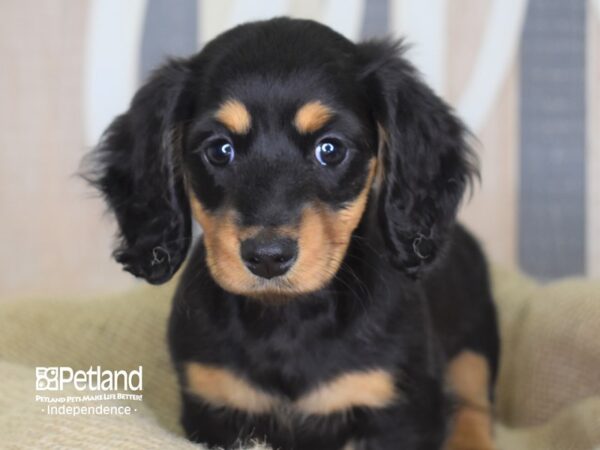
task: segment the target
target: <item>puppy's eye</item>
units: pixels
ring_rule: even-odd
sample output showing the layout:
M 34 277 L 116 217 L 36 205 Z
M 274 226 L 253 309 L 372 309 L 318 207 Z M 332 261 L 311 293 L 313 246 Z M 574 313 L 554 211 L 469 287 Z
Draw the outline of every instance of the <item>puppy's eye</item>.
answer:
M 345 158 L 347 154 L 347 149 L 340 140 L 333 138 L 326 138 L 319 142 L 315 149 L 315 157 L 320 164 L 326 166 L 335 166 L 341 163 Z
M 228 140 L 220 139 L 210 143 L 208 147 L 205 150 L 205 154 L 207 159 L 212 165 L 221 167 L 227 165 L 233 161 L 235 156 L 235 151 L 233 146 Z

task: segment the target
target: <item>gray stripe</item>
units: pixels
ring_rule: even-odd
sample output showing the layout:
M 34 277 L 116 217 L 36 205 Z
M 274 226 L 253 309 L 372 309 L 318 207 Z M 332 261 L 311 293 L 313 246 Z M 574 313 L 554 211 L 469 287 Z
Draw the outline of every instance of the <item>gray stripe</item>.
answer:
M 389 0 L 367 0 L 365 3 L 365 7 L 361 35 L 362 39 L 368 39 L 386 36 L 389 32 Z
M 150 72 L 160 65 L 170 56 L 183 56 L 191 54 L 197 50 L 197 37 L 198 33 L 197 20 L 197 0 L 148 0 L 144 25 L 140 59 L 139 80 L 145 80 Z
M 585 59 L 586 0 L 530 0 L 524 30 L 521 54 L 521 103 L 519 223 L 519 258 L 522 268 L 529 273 L 542 278 L 584 273 L 585 265 Z

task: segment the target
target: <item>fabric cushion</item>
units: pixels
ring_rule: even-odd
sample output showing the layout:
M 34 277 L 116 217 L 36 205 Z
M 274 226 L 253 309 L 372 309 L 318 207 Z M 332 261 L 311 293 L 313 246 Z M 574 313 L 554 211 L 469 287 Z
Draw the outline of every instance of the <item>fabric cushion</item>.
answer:
M 165 335 L 175 281 L 161 287 L 141 286 L 133 291 L 114 296 L 84 299 L 17 299 L 0 301 L 0 434 L 4 445 L 25 448 L 85 447 L 90 448 L 195 448 L 183 437 L 179 423 L 179 398 L 175 374 L 170 364 Z M 503 349 L 496 403 L 498 423 L 496 434 L 498 449 L 592 449 L 600 443 L 600 282 L 580 279 L 571 279 L 540 286 L 528 278 L 507 270 L 495 269 L 493 273 L 494 294 L 499 311 Z M 77 370 L 100 366 L 104 369 L 134 369 L 141 365 L 144 373 L 144 402 L 129 402 L 137 411 L 130 416 L 54 416 L 46 414 L 43 403 L 35 402 L 35 366 L 70 366 Z

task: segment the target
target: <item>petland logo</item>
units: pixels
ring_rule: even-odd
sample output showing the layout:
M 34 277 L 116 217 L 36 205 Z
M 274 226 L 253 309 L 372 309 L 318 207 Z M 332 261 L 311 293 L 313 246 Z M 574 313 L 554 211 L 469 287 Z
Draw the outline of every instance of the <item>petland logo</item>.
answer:
M 36 367 L 36 391 L 61 391 L 66 387 L 73 387 L 79 391 L 116 391 L 120 390 L 129 391 L 143 391 L 143 369 L 141 365 L 137 369 L 128 371 L 124 370 L 104 370 L 99 366 L 94 367 L 90 366 L 88 370 L 75 370 L 70 367 L 60 366 L 62 367 Z

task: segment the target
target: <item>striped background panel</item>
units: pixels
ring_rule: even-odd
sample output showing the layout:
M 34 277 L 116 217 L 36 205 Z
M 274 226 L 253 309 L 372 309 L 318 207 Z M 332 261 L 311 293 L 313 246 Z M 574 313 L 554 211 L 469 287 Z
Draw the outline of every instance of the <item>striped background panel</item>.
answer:
M 542 279 L 572 274 L 600 275 L 600 140 L 597 125 L 600 121 L 600 1 L 596 0 L 355 0 L 177 0 L 84 0 L 74 3 L 67 0 L 5 0 L 0 3 L 0 58 L 7 62 L 0 73 L 0 201 L 3 211 L 0 234 L 4 244 L 0 261 L 0 295 L 75 294 L 86 292 L 118 290 L 134 282 L 111 261 L 109 249 L 115 227 L 109 218 L 102 219 L 103 204 L 74 176 L 80 159 L 112 117 L 124 110 L 134 90 L 168 55 L 186 55 L 200 48 L 203 42 L 240 21 L 284 14 L 321 20 L 354 39 L 406 34 L 413 45 L 410 56 L 437 91 L 459 110 L 478 136 L 483 180 L 460 217 L 478 234 L 493 261 L 520 268 Z
M 585 113 L 585 56 L 586 0 L 530 0 L 523 33 L 520 59 L 521 91 L 521 107 L 519 225 L 519 262 L 527 272 L 545 278 L 585 273 L 585 195 L 586 183 L 585 162 L 586 156 Z

